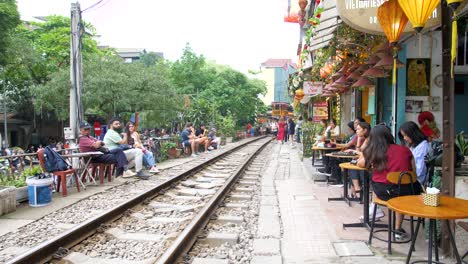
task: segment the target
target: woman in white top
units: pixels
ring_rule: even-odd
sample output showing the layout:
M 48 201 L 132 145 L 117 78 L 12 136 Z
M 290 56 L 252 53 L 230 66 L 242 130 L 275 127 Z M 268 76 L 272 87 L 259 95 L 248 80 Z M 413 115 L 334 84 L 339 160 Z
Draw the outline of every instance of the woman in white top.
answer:
M 429 153 L 433 151 L 426 137 L 422 132 L 416 123 L 411 121 L 407 121 L 401 125 L 398 135 L 401 142 L 409 147 L 413 155 L 415 162 L 416 168 L 416 172 L 418 179 L 419 183 L 424 186 L 427 180 L 427 175 L 428 173 L 425 161 L 425 156 Z
M 148 168 L 150 173 L 158 173 L 159 171 L 157 167 L 156 166 L 155 160 L 152 152 L 147 150 L 146 149 L 142 143 L 140 137 L 139 133 L 135 130 L 135 125 L 133 122 L 129 121 L 126 125 L 127 140 L 127 144 L 133 147 L 134 148 L 140 148 L 143 152 L 143 161 L 144 165 Z
M 323 136 L 326 137 L 328 133 L 330 130 L 331 136 L 339 136 L 340 132 L 339 128 L 340 127 L 336 126 L 336 121 L 335 119 L 331 119 L 330 123 L 326 130 L 325 131 Z

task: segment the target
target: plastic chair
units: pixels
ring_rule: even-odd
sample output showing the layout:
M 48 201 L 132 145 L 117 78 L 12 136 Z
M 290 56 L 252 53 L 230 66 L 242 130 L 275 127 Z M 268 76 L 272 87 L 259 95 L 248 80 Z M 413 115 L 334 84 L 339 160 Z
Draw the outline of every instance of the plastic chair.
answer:
M 96 175 L 96 171 L 98 168 L 100 183 L 101 184 L 105 183 L 104 182 L 105 175 L 107 174 L 108 179 L 108 183 L 112 181 L 112 177 L 113 171 L 115 167 L 114 164 L 106 163 L 91 163 L 90 165 L 92 170 L 91 172 L 94 178 Z
M 67 176 L 72 174 L 74 175 L 77 191 L 80 192 L 78 175 L 77 174 L 75 170 L 76 169 L 67 169 L 69 170 L 61 171 L 56 171 L 52 172 L 52 174 L 58 176 L 58 179 L 56 187 L 57 191 L 59 191 L 61 185 L 62 192 L 62 196 L 67 196 L 66 180 Z M 48 171 L 46 169 L 44 157 L 44 150 L 40 148 L 37 152 L 37 154 L 41 168 L 44 172 Z
M 374 202 L 374 206 L 370 232 L 369 237 L 368 243 L 370 246 L 375 233 L 387 231 L 388 236 L 386 240 L 379 238 L 376 235 L 375 238 L 382 241 L 387 242 L 387 248 L 388 254 L 392 254 L 391 247 L 392 242 L 397 244 L 406 243 L 410 242 L 414 234 L 413 217 L 410 217 L 411 225 L 411 235 L 408 240 L 400 241 L 395 241 L 395 233 L 394 228 L 396 220 L 396 216 L 395 213 L 389 210 L 388 217 L 388 227 L 385 229 L 381 229 L 374 232 L 374 227 L 377 208 L 377 205 L 387 207 L 387 201 L 382 200 L 376 196 L 373 202 Z M 393 184 L 398 186 L 398 194 L 400 193 L 402 184 L 412 184 L 417 181 L 417 176 L 415 172 L 411 171 L 404 172 L 391 172 L 387 174 L 387 181 Z M 411 185 L 411 194 L 414 195 L 415 194 L 414 187 Z

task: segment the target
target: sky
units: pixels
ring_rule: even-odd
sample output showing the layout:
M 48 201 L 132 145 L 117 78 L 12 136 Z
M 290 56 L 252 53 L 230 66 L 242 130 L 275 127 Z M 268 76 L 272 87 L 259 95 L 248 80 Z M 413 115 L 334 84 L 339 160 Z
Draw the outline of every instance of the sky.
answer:
M 100 45 L 106 45 L 116 48 L 144 48 L 148 51 L 163 52 L 166 59 L 173 61 L 180 57 L 187 42 L 197 54 L 202 54 L 208 59 L 220 64 L 229 65 L 235 69 L 246 73 L 249 69 L 258 70 L 261 63 L 270 58 L 286 58 L 297 62 L 296 52 L 299 41 L 299 24 L 283 22 L 284 6 L 284 0 L 107 0 L 103 0 L 97 6 L 83 12 L 82 18 L 96 27 L 99 36 L 98 41 Z M 23 21 L 35 16 L 59 15 L 70 16 L 71 3 L 77 1 L 63 0 L 17 0 L 18 8 Z M 98 0 L 84 0 L 79 1 L 82 11 L 100 1 Z

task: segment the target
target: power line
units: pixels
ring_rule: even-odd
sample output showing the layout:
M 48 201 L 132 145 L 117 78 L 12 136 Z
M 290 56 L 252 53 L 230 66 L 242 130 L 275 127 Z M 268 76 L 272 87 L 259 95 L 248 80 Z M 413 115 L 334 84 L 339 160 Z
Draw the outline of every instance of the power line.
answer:
M 101 5 L 93 9 L 92 9 L 88 11 L 93 11 L 97 10 L 101 8 L 110 2 L 110 0 L 105 1 L 102 5 Z
M 96 6 L 102 2 L 104 0 L 99 0 L 99 1 L 92 5 L 82 11 L 83 12 L 85 12 L 90 9 Z

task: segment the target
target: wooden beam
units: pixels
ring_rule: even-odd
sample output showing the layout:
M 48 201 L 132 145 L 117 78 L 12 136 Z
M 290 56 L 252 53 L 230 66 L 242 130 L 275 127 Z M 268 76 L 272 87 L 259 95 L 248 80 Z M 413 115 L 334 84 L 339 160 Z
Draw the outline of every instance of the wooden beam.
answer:
M 454 128 L 454 79 L 451 78 L 451 54 L 452 26 L 451 22 L 452 12 L 445 1 L 443 1 L 442 6 L 442 63 L 443 85 L 443 114 L 442 118 L 443 134 L 443 147 L 442 180 L 442 192 L 444 195 L 455 196 L 455 174 L 454 163 L 455 159 L 454 150 L 454 141 L 455 137 Z M 448 232 L 445 225 L 442 225 L 442 233 L 441 246 L 445 254 L 450 254 L 452 250 L 451 249 Z M 450 227 L 454 232 L 454 224 L 452 220 Z

